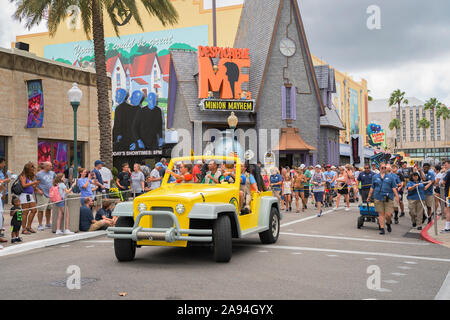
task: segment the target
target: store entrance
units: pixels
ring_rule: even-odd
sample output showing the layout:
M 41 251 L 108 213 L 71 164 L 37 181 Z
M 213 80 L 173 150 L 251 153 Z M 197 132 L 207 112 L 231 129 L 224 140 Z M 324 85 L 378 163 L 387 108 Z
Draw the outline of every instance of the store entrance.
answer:
M 293 154 L 280 154 L 280 159 L 279 164 L 280 162 L 280 167 L 284 167 L 288 166 L 288 167 L 292 168 L 293 162 Z

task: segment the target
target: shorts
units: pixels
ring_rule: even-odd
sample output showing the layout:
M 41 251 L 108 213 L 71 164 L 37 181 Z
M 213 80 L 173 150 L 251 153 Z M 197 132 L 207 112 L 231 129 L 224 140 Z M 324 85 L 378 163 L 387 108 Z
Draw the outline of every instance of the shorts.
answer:
M 56 206 L 54 207 L 60 208 L 64 208 L 64 200 L 60 201 L 54 204 Z
M 11 222 L 11 232 L 19 232 L 22 225 L 22 222 L 21 221 L 13 220 Z
M 378 213 L 382 212 L 387 213 L 393 213 L 394 209 L 394 203 L 393 201 L 389 199 L 388 202 L 384 202 L 383 200 L 375 200 L 375 209 Z
M 322 203 L 323 205 L 323 198 L 324 192 L 313 192 L 315 201 L 318 202 Z
M 110 226 L 106 223 L 102 221 L 96 221 L 95 223 L 91 224 L 91 225 L 88 231 L 105 230 Z
M 294 193 L 299 193 L 297 194 L 304 193 L 304 190 L 302 189 L 294 189 Z
M 338 193 L 342 195 L 346 195 L 350 192 L 348 190 L 348 186 L 346 183 L 342 188 L 338 188 Z
M 50 209 L 49 207 L 50 199 L 45 196 L 46 195 L 41 195 L 38 193 L 36 193 L 37 209 L 39 211 L 45 211 Z
M 21 204 L 24 204 L 35 203 L 34 195 L 33 194 L 23 193 L 22 192 L 19 197 Z
M 433 208 L 434 200 L 434 195 L 426 195 L 425 198 L 425 203 L 428 208 Z

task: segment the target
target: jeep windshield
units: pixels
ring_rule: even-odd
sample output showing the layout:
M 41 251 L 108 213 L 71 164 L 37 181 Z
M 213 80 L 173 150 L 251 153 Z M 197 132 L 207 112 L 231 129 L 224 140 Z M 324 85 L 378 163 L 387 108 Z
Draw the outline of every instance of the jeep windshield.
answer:
M 163 180 L 163 184 L 171 183 L 184 184 L 204 184 L 208 185 L 221 184 L 229 184 L 240 183 L 240 177 L 241 171 L 239 158 L 233 157 L 209 156 L 211 157 L 194 157 L 178 158 L 172 159 L 167 169 Z

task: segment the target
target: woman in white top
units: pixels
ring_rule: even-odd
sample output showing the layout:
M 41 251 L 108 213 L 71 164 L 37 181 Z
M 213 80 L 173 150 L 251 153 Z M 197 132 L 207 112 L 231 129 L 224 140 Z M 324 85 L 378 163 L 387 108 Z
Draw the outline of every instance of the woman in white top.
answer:
M 340 199 L 343 194 L 345 201 L 347 205 L 346 211 L 350 211 L 349 204 L 349 185 L 348 187 L 349 178 L 347 173 L 344 167 L 340 167 L 339 169 L 338 178 L 336 179 L 337 185 L 337 192 L 336 207 L 333 209 L 336 210 L 339 208 Z
M 285 198 L 286 211 L 292 211 L 292 196 L 291 198 L 292 193 L 293 185 L 291 177 L 288 171 L 286 173 L 284 176 L 284 180 L 282 184 L 282 193 Z

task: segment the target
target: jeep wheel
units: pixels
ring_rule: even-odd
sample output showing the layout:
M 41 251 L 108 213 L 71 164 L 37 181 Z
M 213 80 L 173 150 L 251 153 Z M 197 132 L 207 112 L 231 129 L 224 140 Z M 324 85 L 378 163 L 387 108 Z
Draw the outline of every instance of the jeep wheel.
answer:
M 279 236 L 280 228 L 280 222 L 278 209 L 274 207 L 273 206 L 270 213 L 269 224 L 269 229 L 266 231 L 259 233 L 259 235 L 260 239 L 263 244 L 272 244 L 276 242 Z
M 114 247 L 116 258 L 121 262 L 131 261 L 134 259 L 136 251 L 136 242 L 126 239 L 114 239 Z M 116 227 L 133 227 L 134 223 L 133 218 L 127 217 L 119 217 L 116 223 Z
M 232 233 L 231 224 L 229 216 L 225 215 L 221 215 L 215 222 L 213 228 L 213 248 L 214 258 L 216 262 L 229 262 L 231 258 L 232 254 Z

